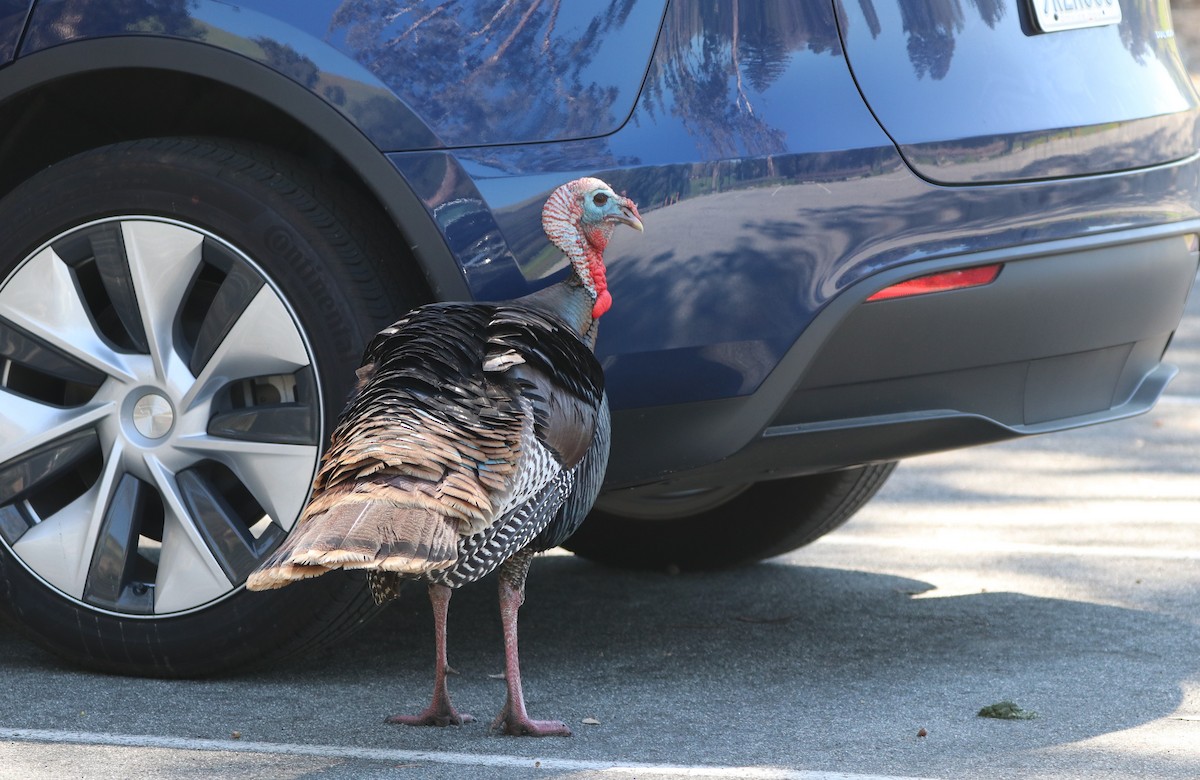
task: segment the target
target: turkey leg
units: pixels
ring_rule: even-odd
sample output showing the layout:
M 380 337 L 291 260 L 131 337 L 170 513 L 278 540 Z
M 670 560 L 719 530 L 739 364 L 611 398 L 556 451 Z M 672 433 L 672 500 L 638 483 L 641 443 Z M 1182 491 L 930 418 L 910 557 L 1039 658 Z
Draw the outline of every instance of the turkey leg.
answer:
M 491 726 L 492 730 L 499 730 L 510 735 L 547 736 L 571 736 L 572 731 L 561 721 L 536 721 L 529 718 L 525 707 L 518 656 L 518 611 L 524 600 L 524 585 L 533 552 L 526 549 L 517 553 L 501 565 L 499 573 L 499 600 L 505 647 L 505 674 L 507 686 L 507 699 L 504 707 Z
M 445 585 L 433 584 L 428 587 L 433 611 L 436 649 L 435 682 L 431 705 L 418 715 L 394 715 L 387 718 L 386 723 L 401 724 L 417 726 L 435 726 L 460 725 L 475 720 L 471 715 L 458 713 L 450 701 L 446 683 L 447 663 L 446 640 L 446 619 L 452 590 Z

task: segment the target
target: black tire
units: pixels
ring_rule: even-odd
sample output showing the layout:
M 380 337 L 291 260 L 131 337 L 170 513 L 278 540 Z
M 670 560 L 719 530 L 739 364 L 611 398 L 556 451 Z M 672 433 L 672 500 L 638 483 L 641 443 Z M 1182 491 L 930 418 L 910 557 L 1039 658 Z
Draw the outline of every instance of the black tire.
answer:
M 785 553 L 805 545 L 839 527 L 876 494 L 897 464 L 885 463 L 814 475 L 768 481 L 741 487 L 685 494 L 675 497 L 603 496 L 584 524 L 564 546 L 582 557 L 607 565 L 626 569 L 697 571 L 715 570 L 748 564 Z
M 321 449 L 342 406 L 367 339 L 410 307 L 421 292 L 379 258 L 393 258 L 381 212 L 356 192 L 280 153 L 224 140 L 165 138 L 116 144 L 77 155 L 39 173 L 0 201 L 0 461 L 0 611 L 46 648 L 78 664 L 108 672 L 171 677 L 210 674 L 308 649 L 362 622 L 374 609 L 361 579 L 339 573 L 264 594 L 244 591 L 244 576 L 285 537 L 306 494 Z M 82 545 L 62 543 L 66 564 L 45 552 L 44 523 L 61 526 Z M 24 308 L 23 299 L 63 298 L 86 314 L 46 314 Z M 92 326 L 78 346 L 72 340 L 88 319 Z

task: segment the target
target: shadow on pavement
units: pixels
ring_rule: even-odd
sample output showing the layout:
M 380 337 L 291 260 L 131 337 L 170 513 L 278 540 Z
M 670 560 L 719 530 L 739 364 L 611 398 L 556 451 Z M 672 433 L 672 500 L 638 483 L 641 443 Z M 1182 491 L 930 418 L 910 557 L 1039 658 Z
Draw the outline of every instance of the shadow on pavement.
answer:
M 855 571 L 772 564 L 701 576 L 615 572 L 569 556 L 549 556 L 535 561 L 522 623 L 522 656 L 531 715 L 566 719 L 577 738 L 536 742 L 485 737 L 487 724 L 503 703 L 502 655 L 492 579 L 456 593 L 450 612 L 451 691 L 459 707 L 480 720 L 460 729 L 409 729 L 382 725 L 384 715 L 423 708 L 433 679 L 430 614 L 422 587 L 413 587 L 382 616 L 342 643 L 277 667 L 230 678 L 196 681 L 118 679 L 67 669 L 9 634 L 0 638 L 0 664 L 6 684 L 0 692 L 0 726 L 226 738 L 235 729 L 250 740 L 646 761 L 838 768 L 849 771 L 864 761 L 922 771 L 950 759 L 958 769 L 989 764 L 988 745 L 1000 730 L 1006 756 L 1077 741 L 1170 715 L 1181 701 L 1181 685 L 1197 676 L 1192 656 L 1198 629 L 1149 612 L 1009 593 L 914 599 L 932 587 L 918 580 Z M 979 708 L 1007 698 L 1041 714 L 1035 721 L 1007 722 L 977 718 Z M 580 725 L 589 716 L 601 725 Z

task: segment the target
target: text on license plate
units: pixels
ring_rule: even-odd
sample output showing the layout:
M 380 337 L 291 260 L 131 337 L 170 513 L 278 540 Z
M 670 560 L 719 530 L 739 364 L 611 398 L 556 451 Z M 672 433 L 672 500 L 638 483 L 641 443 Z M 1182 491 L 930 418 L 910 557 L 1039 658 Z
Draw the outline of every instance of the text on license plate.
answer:
M 1122 17 L 1122 12 L 1118 0 L 1029 0 L 1034 13 L 1035 24 L 1041 32 L 1048 32 L 1120 23 Z

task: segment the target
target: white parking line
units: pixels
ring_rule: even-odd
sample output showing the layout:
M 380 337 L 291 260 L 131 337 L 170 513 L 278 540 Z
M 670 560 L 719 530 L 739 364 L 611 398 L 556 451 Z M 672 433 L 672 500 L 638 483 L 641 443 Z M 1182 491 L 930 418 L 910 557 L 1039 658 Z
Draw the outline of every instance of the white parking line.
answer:
M 0 740 L 68 744 L 285 755 L 409 763 L 429 763 L 505 769 L 520 768 L 575 772 L 589 772 L 618 777 L 645 775 L 675 777 L 720 778 L 745 778 L 749 780 L 933 780 L 929 778 L 904 777 L 763 767 L 696 766 L 605 761 L 593 761 L 515 756 L 499 754 L 478 754 L 347 747 L 330 745 L 312 745 L 200 739 L 146 735 L 127 735 L 89 732 L 0 728 Z
M 877 536 L 859 536 L 844 532 L 824 537 L 813 546 L 839 545 L 846 546 L 875 547 L 927 551 L 946 551 L 995 554 L 1042 555 L 1065 557 L 1090 557 L 1128 559 L 1181 560 L 1185 561 L 1200 560 L 1200 550 L 1091 545 L 1062 545 L 1008 542 L 995 540 L 931 539 L 888 538 Z

